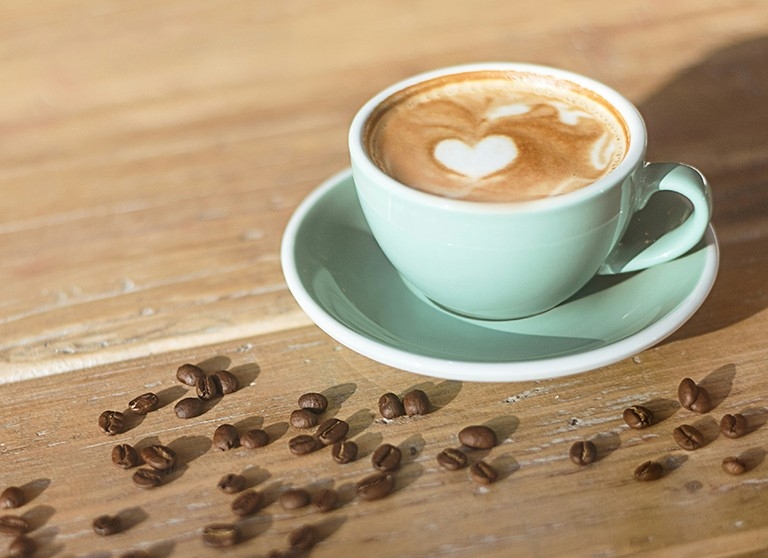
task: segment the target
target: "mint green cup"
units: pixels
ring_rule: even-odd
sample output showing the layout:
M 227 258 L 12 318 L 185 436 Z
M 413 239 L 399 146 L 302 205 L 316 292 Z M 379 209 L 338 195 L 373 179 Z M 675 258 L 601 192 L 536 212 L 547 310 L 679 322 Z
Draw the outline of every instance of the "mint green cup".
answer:
M 596 274 L 618 274 L 636 271 L 677 258 L 695 246 L 702 239 L 711 218 L 711 193 L 706 179 L 696 169 L 680 163 L 648 163 L 645 159 L 647 133 L 638 110 L 620 94 L 605 85 L 573 73 L 542 66 L 513 63 L 488 63 L 453 67 L 422 74 L 393 85 L 370 99 L 354 117 L 349 132 L 349 148 L 354 182 L 363 213 L 379 246 L 410 288 L 449 311 L 474 318 L 494 320 L 522 318 L 547 311 L 573 296 Z M 625 121 L 629 139 L 625 157 L 609 174 L 580 189 L 551 197 L 517 202 L 481 202 L 447 198 L 417 190 L 390 177 L 377 166 L 366 151 L 363 134 L 365 126 L 374 109 L 394 93 L 419 82 L 439 76 L 485 70 L 506 70 L 530 72 L 571 82 L 592 91 L 612 105 Z M 652 215 L 640 211 L 655 194 L 665 191 L 677 193 L 655 198 Z M 680 216 L 670 222 L 668 215 Z

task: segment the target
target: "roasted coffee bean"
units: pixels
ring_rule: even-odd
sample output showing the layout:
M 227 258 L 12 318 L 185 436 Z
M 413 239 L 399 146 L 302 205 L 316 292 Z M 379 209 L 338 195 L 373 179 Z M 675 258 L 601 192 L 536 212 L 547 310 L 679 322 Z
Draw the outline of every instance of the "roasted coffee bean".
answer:
M 238 378 L 231 372 L 227 370 L 220 370 L 211 375 L 217 380 L 222 395 L 225 395 L 233 393 L 239 390 L 240 386 Z
M 470 477 L 476 482 L 480 484 L 489 484 L 494 482 L 497 480 L 498 476 L 497 470 L 483 459 L 472 464 L 469 469 Z
M 35 553 L 37 549 L 37 544 L 33 539 L 25 535 L 20 535 L 13 540 L 8 547 L 8 558 L 31 558 Z
M 163 481 L 163 472 L 149 467 L 142 467 L 135 471 L 132 477 L 133 483 L 142 488 L 153 488 L 161 485 Z
M 294 455 L 305 455 L 317 450 L 320 444 L 312 435 L 299 435 L 290 439 L 288 443 L 289 449 Z
M 489 427 L 482 425 L 472 425 L 464 428 L 460 431 L 458 436 L 461 443 L 469 448 L 478 449 L 489 449 L 493 447 L 497 444 L 497 438 L 495 432 Z
M 116 533 L 121 530 L 121 522 L 119 517 L 105 514 L 98 517 L 94 520 L 92 525 L 95 533 L 102 536 L 108 536 Z
M 745 463 L 737 457 L 725 457 L 722 462 L 722 467 L 725 472 L 731 475 L 740 475 L 746 472 L 747 468 Z
M 386 497 L 394 491 L 395 485 L 395 478 L 391 473 L 385 472 L 378 472 L 365 477 L 356 484 L 356 492 L 358 496 L 364 500 L 377 500 Z
M 298 400 L 298 404 L 301 409 L 306 409 L 318 414 L 325 412 L 328 406 L 328 400 L 323 394 L 310 392 L 301 395 Z
M 331 452 L 333 460 L 340 464 L 346 464 L 355 460 L 358 452 L 358 446 L 353 440 L 342 440 L 334 443 Z
M 199 367 L 193 364 L 188 363 L 180 366 L 177 370 L 176 376 L 177 380 L 186 385 L 194 387 L 199 379 L 205 377 L 205 372 Z
M 623 418 L 625 422 L 630 428 L 637 429 L 645 428 L 653 424 L 654 418 L 653 412 L 649 409 L 642 406 L 636 405 L 628 408 L 623 411 Z
M 342 420 L 335 418 L 330 418 L 322 423 L 318 428 L 317 435 L 318 440 L 324 445 L 331 445 L 336 442 L 342 440 L 347 435 L 349 428 L 349 424 Z
M 250 489 L 241 493 L 232 501 L 231 508 L 234 514 L 242 517 L 251 515 L 260 509 L 263 503 L 264 498 L 262 493 L 252 489 Z
M 682 448 L 691 451 L 703 447 L 705 440 L 703 434 L 697 429 L 690 425 L 684 424 L 677 427 L 673 430 L 673 438 L 678 445 Z
M 221 548 L 234 546 L 240 542 L 242 537 L 240 528 L 236 524 L 220 523 L 215 523 L 205 526 L 202 532 L 202 537 L 203 543 L 207 546 L 215 548 Z
M 252 429 L 243 433 L 240 437 L 240 444 L 244 447 L 250 449 L 262 447 L 268 445 L 270 440 L 268 433 L 261 429 Z
M 706 389 L 698 385 L 691 378 L 684 378 L 680 383 L 678 387 L 678 398 L 681 405 L 685 408 L 698 413 L 706 413 L 712 409 L 712 405 L 710 395 Z
M 279 502 L 282 507 L 287 510 L 295 510 L 307 506 L 311 500 L 311 496 L 307 490 L 300 488 L 292 488 L 281 493 L 279 497 Z
M 8 514 L 6 515 L 0 516 L 0 534 L 16 536 L 22 535 L 30 531 L 30 525 L 27 520 L 20 516 Z
M 187 419 L 199 416 L 204 412 L 204 402 L 197 398 L 184 398 L 177 402 L 174 408 L 174 411 L 178 418 Z
M 424 415 L 430 413 L 431 405 L 428 396 L 423 390 L 418 389 L 414 389 L 405 394 L 402 401 L 405 412 L 408 416 Z
M 134 413 L 140 415 L 144 415 L 155 410 L 159 407 L 159 397 L 155 394 L 150 392 L 141 395 L 131 400 L 128 405 L 129 409 Z
M 216 486 L 224 493 L 233 494 L 243 491 L 247 486 L 247 480 L 242 474 L 230 473 L 221 477 Z
M 288 539 L 288 543 L 291 549 L 301 550 L 306 551 L 313 547 L 316 542 L 318 537 L 316 529 L 310 525 L 303 525 L 292 530 L 289 534 Z
M 729 438 L 738 438 L 748 433 L 748 422 L 745 416 L 739 413 L 734 414 L 727 414 L 723 416 L 720 422 L 720 430 L 723 435 Z
M 635 469 L 634 474 L 634 478 L 639 481 L 652 481 L 661 478 L 663 474 L 663 468 L 661 464 L 657 462 L 648 460 L 644 462 Z
M 136 466 L 139 462 L 139 457 L 138 453 L 134 447 L 128 444 L 119 444 L 112 449 L 111 456 L 112 462 L 117 466 L 124 469 L 128 469 Z
M 569 458 L 574 463 L 581 466 L 590 464 L 594 462 L 597 456 L 597 449 L 595 445 L 592 441 L 577 441 L 571 445 L 569 452 Z
M 400 463 L 402 455 L 401 450 L 397 447 L 387 443 L 382 444 L 373 452 L 371 460 L 374 468 L 380 471 L 391 471 L 397 468 Z
M 334 490 L 329 488 L 327 489 L 323 489 L 318 492 L 313 499 L 314 507 L 318 512 L 326 512 L 331 511 L 337 507 L 338 503 L 338 493 Z
M 101 413 L 98 420 L 99 428 L 106 434 L 111 436 L 123 432 L 125 424 L 125 418 L 123 412 L 108 410 Z
M 198 398 L 204 401 L 209 401 L 222 395 L 221 388 L 218 379 L 214 376 L 205 376 L 198 379 L 195 385 L 196 393 Z
M 177 460 L 175 452 L 166 446 L 158 444 L 154 444 L 140 449 L 140 456 L 143 461 L 152 468 L 159 471 L 167 471 L 171 470 L 175 467 Z
M 313 411 L 306 409 L 296 409 L 290 414 L 289 422 L 292 427 L 300 429 L 306 429 L 314 427 L 318 424 L 318 415 Z
M 438 453 L 436 458 L 438 465 L 447 470 L 458 470 L 463 468 L 467 465 L 468 461 L 465 453 L 459 449 L 455 448 L 447 448 Z
M 403 404 L 398 396 L 394 393 L 388 392 L 381 396 L 378 402 L 379 411 L 382 417 L 386 419 L 393 419 L 405 415 L 405 410 Z
M 0 508 L 5 509 L 11 509 L 20 507 L 26 503 L 26 498 L 24 492 L 20 487 L 14 486 L 9 486 L 0 493 Z
M 224 451 L 238 447 L 240 443 L 240 436 L 236 426 L 229 424 L 223 424 L 218 426 L 214 432 L 212 442 L 214 447 L 219 450 Z

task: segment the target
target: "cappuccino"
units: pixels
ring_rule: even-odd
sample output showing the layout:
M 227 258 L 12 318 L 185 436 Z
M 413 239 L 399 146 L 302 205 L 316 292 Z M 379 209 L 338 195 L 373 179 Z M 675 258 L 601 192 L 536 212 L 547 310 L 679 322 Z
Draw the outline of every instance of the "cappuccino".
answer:
M 623 118 L 608 102 L 595 93 L 567 80 L 514 70 L 482 70 L 437 77 L 408 87 L 388 97 L 373 112 L 364 127 L 363 142 L 369 157 L 386 174 L 412 188 L 447 198 L 486 202 L 511 202 L 550 197 L 574 191 L 590 184 L 610 173 L 624 159 L 629 143 L 629 132 Z

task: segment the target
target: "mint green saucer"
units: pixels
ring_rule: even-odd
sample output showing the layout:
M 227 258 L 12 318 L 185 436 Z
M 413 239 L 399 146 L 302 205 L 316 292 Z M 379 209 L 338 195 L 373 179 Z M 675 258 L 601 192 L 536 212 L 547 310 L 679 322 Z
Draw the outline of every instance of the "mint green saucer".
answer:
M 528 318 L 506 321 L 486 321 L 455 316 L 409 290 L 374 241 L 362 214 L 349 169 L 326 180 L 300 204 L 287 225 L 282 242 L 281 260 L 288 287 L 302 308 L 317 325 L 337 341 L 367 357 L 393 367 L 428 376 L 467 381 L 519 381 L 556 377 L 597 368 L 632 356 L 661 341 L 688 320 L 707 297 L 717 274 L 719 251 L 712 227 L 698 247 L 679 259 L 637 273 L 614 276 L 598 276 L 572 298 L 548 312 Z

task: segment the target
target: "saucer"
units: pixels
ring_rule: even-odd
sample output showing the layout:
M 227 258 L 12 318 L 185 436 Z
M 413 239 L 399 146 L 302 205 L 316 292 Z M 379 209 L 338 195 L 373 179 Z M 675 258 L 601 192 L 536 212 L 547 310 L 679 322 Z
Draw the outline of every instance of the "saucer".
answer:
M 505 321 L 486 321 L 453 315 L 411 291 L 380 250 L 369 229 L 360 208 L 350 170 L 345 170 L 326 180 L 301 203 L 289 221 L 282 240 L 281 259 L 287 285 L 301 307 L 318 326 L 338 342 L 371 359 L 396 368 L 438 378 L 471 381 L 507 382 L 552 378 L 594 369 L 632 356 L 660 342 L 687 321 L 702 304 L 715 281 L 720 253 L 712 226 L 697 247 L 676 260 L 635 273 L 596 277 L 574 296 L 550 311 L 528 318 Z

